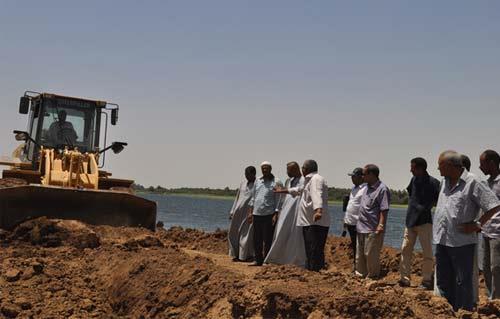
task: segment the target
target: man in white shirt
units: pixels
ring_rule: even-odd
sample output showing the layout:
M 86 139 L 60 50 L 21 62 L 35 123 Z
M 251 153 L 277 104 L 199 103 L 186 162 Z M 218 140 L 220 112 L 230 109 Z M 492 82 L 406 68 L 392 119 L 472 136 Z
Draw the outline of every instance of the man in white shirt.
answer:
M 305 178 L 303 187 L 298 187 L 286 189 L 277 188 L 276 193 L 288 193 L 294 196 L 301 195 L 299 206 L 297 225 L 302 228 L 306 253 L 306 269 L 314 271 L 320 271 L 325 265 L 324 249 L 330 224 L 330 217 L 328 213 L 328 187 L 326 181 L 322 176 L 318 174 L 318 166 L 315 160 L 306 160 L 302 167 L 302 173 Z
M 436 280 L 440 295 L 446 298 L 455 311 L 462 309 L 470 311 L 475 307 L 473 270 L 474 252 L 477 241 L 477 233 L 500 209 L 500 201 L 492 190 L 474 175 L 463 169 L 461 155 L 454 151 L 445 151 L 439 156 L 438 165 L 441 174 L 445 179 L 441 184 L 441 188 L 433 219 L 433 242 L 436 246 L 435 252 L 436 264 Z M 485 213 L 479 215 L 480 210 Z
M 359 216 L 359 212 L 363 190 L 365 189 L 366 185 L 363 181 L 363 169 L 358 167 L 348 174 L 351 178 L 352 182 L 354 185 L 351 190 L 349 197 L 349 199 L 345 213 L 344 222 L 344 227 L 349 233 L 351 240 L 351 245 L 354 263 L 355 262 L 356 242 L 357 235 L 356 227 Z
M 500 212 L 497 212 L 482 228 L 484 253 L 483 256 L 483 271 L 489 299 L 500 299 Z M 500 156 L 495 150 L 485 150 L 480 156 L 480 170 L 486 175 L 490 175 L 487 181 L 489 186 L 496 196 L 500 199 Z

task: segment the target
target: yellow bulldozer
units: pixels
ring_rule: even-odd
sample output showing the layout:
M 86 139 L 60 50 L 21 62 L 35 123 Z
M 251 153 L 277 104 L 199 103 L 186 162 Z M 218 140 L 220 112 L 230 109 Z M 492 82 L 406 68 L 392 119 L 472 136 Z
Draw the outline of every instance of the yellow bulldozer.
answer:
M 73 219 L 92 224 L 101 225 L 145 227 L 154 230 L 156 221 L 156 203 L 135 195 L 131 188 L 133 180 L 111 178 L 112 174 L 103 170 L 106 152 L 111 150 L 116 154 L 121 152 L 128 143 L 116 142 L 106 145 L 108 122 L 112 125 L 117 125 L 119 105 L 102 101 L 71 97 L 47 93 L 27 91 L 20 99 L 19 113 L 28 115 L 28 131 L 14 131 L 16 140 L 23 142 L 14 152 L 9 160 L 0 160 L 0 165 L 10 166 L 3 171 L 0 181 L 0 228 L 11 229 L 23 221 L 43 216 L 50 218 Z

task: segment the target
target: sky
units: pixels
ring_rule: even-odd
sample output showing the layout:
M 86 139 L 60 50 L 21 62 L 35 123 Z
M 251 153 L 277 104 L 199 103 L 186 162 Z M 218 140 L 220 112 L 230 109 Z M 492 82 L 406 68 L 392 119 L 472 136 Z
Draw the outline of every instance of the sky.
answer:
M 107 140 L 128 142 L 129 146 L 119 155 L 107 155 L 106 168 L 114 177 L 135 179 L 139 184 L 169 187 L 236 187 L 242 179 L 244 167 L 271 160 L 274 174 L 284 181 L 287 162 L 314 159 L 331 187 L 350 187 L 350 179 L 346 174 L 355 167 L 373 163 L 380 167 L 382 181 L 391 188 L 404 189 L 410 180 L 409 164 L 411 157 L 422 156 L 428 160 L 430 175 L 438 176 L 437 157 L 441 151 L 452 149 L 468 155 L 472 160 L 472 172 L 480 175 L 478 157 L 484 149 L 500 150 L 500 1 L 429 1 L 292 1 L 24 1 L 0 1 L 0 155 L 9 155 L 17 145 L 11 130 L 26 128 L 27 117 L 18 113 L 18 99 L 27 90 L 98 99 L 120 104 L 119 125 L 110 127 Z

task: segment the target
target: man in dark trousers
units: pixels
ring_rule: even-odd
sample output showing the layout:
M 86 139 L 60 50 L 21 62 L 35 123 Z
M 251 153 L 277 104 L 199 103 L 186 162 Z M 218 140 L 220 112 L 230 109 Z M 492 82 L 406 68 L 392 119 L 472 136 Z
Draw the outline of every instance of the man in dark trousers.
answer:
M 279 201 L 282 195 L 274 193 L 274 189 L 283 185 L 274 176 L 271 172 L 272 167 L 270 162 L 265 161 L 261 165 L 262 176 L 256 180 L 253 194 L 249 203 L 248 222 L 253 225 L 253 230 L 255 257 L 255 262 L 251 265 L 256 266 L 261 266 L 272 244 L 273 234 L 274 233 L 273 216 L 279 213 Z
M 431 209 L 436 204 L 439 193 L 440 182 L 436 179 L 428 174 L 426 160 L 420 157 L 411 160 L 410 165 L 410 170 L 413 176 L 407 188 L 409 196 L 409 200 L 406 217 L 406 225 L 401 255 L 400 272 L 401 277 L 399 282 L 401 286 L 410 286 L 410 280 L 413 251 L 417 237 L 418 237 L 423 251 L 423 258 L 422 271 L 423 279 L 420 287 L 428 290 L 433 288 L 432 278 L 433 264 L 432 241 L 432 220 Z
M 324 250 L 328 234 L 330 223 L 330 216 L 328 212 L 328 188 L 326 180 L 318 173 L 318 165 L 316 161 L 312 160 L 306 160 L 302 167 L 302 173 L 305 179 L 303 186 L 288 188 L 279 188 L 274 192 L 279 193 L 287 193 L 293 196 L 300 196 L 300 201 L 297 213 L 297 226 L 301 227 L 303 235 L 306 254 L 306 269 L 313 271 L 318 271 L 325 267 L 325 257 Z

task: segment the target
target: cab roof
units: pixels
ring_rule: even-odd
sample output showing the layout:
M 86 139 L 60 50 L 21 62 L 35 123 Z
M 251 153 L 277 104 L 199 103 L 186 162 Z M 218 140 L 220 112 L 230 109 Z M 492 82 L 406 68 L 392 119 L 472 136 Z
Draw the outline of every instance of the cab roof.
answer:
M 45 92 L 40 94 L 36 97 L 40 96 L 43 98 L 49 98 L 66 99 L 76 101 L 82 101 L 94 103 L 98 107 L 104 108 L 108 103 L 105 101 L 88 99 L 84 98 L 74 97 L 61 95 L 52 93 L 47 93 Z

